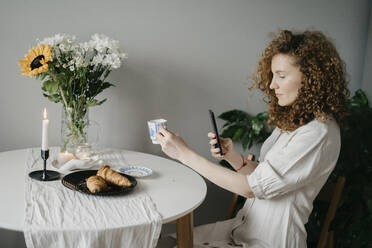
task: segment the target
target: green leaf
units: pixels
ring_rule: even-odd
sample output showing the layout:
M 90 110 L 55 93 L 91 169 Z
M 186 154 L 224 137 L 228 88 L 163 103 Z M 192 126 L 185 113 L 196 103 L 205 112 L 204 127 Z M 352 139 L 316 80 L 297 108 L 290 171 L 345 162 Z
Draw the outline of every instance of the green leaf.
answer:
M 257 113 L 256 118 L 262 121 L 266 121 L 267 120 L 269 115 L 268 112 L 262 112 L 258 114 Z
M 57 80 L 55 81 L 61 82 L 59 83 L 65 86 L 66 86 L 68 85 L 64 85 L 68 82 L 68 79 L 64 73 L 58 73 L 60 74 L 56 74 L 56 75 Z
M 71 88 L 73 84 L 74 78 L 75 77 L 70 77 L 67 84 L 69 88 L 70 87 Z
M 242 143 L 243 150 L 246 150 L 247 148 L 247 146 L 249 142 L 252 138 L 252 129 L 247 129 L 246 133 L 243 136 L 241 141 Z
M 223 130 L 222 137 L 230 137 L 235 142 L 241 141 L 244 151 L 247 147 L 250 148 L 255 142 L 259 143 L 263 142 L 269 135 L 268 131 L 265 130 L 265 126 L 268 118 L 268 112 L 262 112 L 258 114 L 253 118 L 247 113 L 243 111 L 234 109 L 223 113 L 218 117 L 228 122 L 223 125 Z
M 232 138 L 232 142 L 233 141 L 235 142 L 240 140 L 244 130 L 245 129 L 241 127 L 237 129 Z
M 230 122 L 226 122 L 223 126 L 223 128 L 227 127 L 228 126 L 232 124 Z
M 107 98 L 104 99 L 98 102 L 98 105 L 100 105 L 107 101 Z
M 45 73 L 41 73 L 37 75 L 40 76 L 38 78 L 39 80 L 43 81 L 47 75 L 47 73 L 43 72 Z
M 88 100 L 86 104 L 87 107 L 92 107 L 98 105 L 98 101 L 95 99 L 90 99 L 92 100 Z
M 58 92 L 58 83 L 56 81 L 50 80 L 46 80 L 48 81 L 44 81 L 42 86 L 42 90 L 48 92 L 50 94 L 54 94 Z
M 231 122 L 229 123 L 238 122 L 244 120 L 250 119 L 250 115 L 245 112 L 240 110 L 233 110 L 225 112 L 218 116 L 218 118 L 219 118 L 226 121 Z
M 230 126 L 222 132 L 221 137 L 228 138 L 232 138 L 235 134 L 239 128 L 239 126 L 233 125 Z
M 107 88 L 114 86 L 115 86 L 115 85 L 108 82 L 104 82 L 102 85 L 101 90 L 102 91 Z
M 104 103 L 107 99 L 102 99 L 104 100 L 99 101 L 95 99 L 90 99 L 92 100 L 88 100 L 86 104 L 87 107 L 91 107 L 100 105 Z
M 252 130 L 253 130 L 255 135 L 259 135 L 264 126 L 264 123 L 258 119 L 257 118 L 253 118 L 251 124 L 252 122 Z
M 372 185 L 365 185 L 364 190 L 365 195 L 366 199 L 372 199 Z
M 45 96 L 51 101 L 57 103 L 61 101 L 61 99 L 59 95 L 57 94 L 53 94 L 55 95 L 43 95 Z
M 352 108 L 356 108 L 369 107 L 368 99 L 366 95 L 363 91 L 359 89 L 359 90 L 356 91 L 354 96 L 349 100 L 349 106 Z
M 106 72 L 104 74 L 104 78 L 108 78 L 107 77 L 111 71 L 112 70 L 106 70 Z

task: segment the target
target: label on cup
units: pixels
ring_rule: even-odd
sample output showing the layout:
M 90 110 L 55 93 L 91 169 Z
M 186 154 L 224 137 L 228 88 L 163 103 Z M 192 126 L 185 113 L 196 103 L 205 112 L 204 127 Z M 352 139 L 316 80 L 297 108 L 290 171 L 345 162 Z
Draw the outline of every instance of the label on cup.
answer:
M 163 119 L 154 119 L 156 120 L 152 120 L 148 121 L 148 125 L 150 137 L 152 141 L 153 144 L 159 144 L 159 143 L 156 138 L 156 132 L 157 134 L 161 126 L 162 127 L 167 128 L 167 120 Z

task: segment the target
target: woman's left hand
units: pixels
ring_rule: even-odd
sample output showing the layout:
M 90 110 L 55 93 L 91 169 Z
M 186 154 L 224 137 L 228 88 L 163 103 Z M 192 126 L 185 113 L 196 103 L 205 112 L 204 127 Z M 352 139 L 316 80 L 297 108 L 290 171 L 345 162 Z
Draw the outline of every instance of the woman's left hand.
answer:
M 168 155 L 170 157 L 174 159 L 181 160 L 182 156 L 190 149 L 186 143 L 184 141 L 181 136 L 165 129 L 161 126 L 159 131 L 156 135 L 156 137 L 160 144 L 164 153 Z

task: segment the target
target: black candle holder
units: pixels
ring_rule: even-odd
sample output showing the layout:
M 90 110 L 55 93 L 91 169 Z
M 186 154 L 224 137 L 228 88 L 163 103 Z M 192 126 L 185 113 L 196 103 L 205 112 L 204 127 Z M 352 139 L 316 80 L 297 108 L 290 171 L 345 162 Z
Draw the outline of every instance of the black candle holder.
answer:
M 29 176 L 34 179 L 36 180 L 43 181 L 49 181 L 58 180 L 60 177 L 60 173 L 50 170 L 46 170 L 46 162 L 49 157 L 49 150 L 41 150 L 41 156 L 43 160 L 44 164 L 44 166 L 43 170 L 34 171 L 29 173 Z

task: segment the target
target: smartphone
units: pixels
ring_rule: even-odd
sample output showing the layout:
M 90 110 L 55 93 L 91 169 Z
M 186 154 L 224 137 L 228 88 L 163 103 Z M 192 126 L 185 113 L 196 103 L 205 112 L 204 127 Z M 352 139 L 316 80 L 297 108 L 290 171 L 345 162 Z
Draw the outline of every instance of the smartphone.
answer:
M 223 153 L 221 144 L 218 131 L 217 128 L 217 127 L 214 114 L 212 110 L 209 110 L 210 116 L 210 117 L 214 131 L 215 135 L 216 135 L 217 143 L 215 147 L 218 148 L 216 147 L 220 148 L 220 155 L 223 156 Z

